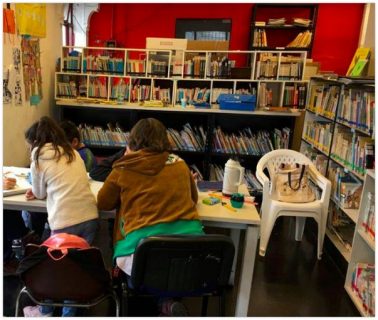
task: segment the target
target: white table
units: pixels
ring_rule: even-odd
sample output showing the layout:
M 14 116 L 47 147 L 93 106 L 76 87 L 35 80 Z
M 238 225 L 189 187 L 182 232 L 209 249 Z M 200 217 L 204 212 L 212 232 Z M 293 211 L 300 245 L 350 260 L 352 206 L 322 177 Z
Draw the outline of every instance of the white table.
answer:
M 240 233 L 241 230 L 246 230 L 240 280 L 237 294 L 235 316 L 247 316 L 250 298 L 257 245 L 260 223 L 260 218 L 254 205 L 246 204 L 241 209 L 237 209 L 237 212 L 233 212 L 224 207 L 219 204 L 211 206 L 202 204 L 202 199 L 208 196 L 208 193 L 200 192 L 197 207 L 200 218 L 205 225 L 229 229 L 231 230 L 231 237 L 235 245 L 236 251 L 232 270 L 231 279 L 232 283 L 235 275 L 239 245 Z M 47 212 L 45 200 L 37 200 L 27 201 L 24 194 L 9 196 L 3 198 L 3 208 L 13 210 L 26 210 L 36 212 Z M 92 191 L 96 196 L 103 183 L 91 180 L 90 185 Z M 244 185 L 238 190 L 243 193 L 248 192 Z M 109 213 L 102 213 L 101 216 L 109 214 Z

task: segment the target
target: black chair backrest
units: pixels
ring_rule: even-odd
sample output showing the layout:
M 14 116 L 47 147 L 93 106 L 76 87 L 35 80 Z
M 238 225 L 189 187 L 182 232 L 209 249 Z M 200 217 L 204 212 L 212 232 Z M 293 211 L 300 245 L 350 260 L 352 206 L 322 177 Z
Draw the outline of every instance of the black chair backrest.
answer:
M 135 290 L 166 296 L 193 296 L 208 293 L 212 293 L 221 287 L 227 285 L 230 274 L 235 250 L 233 243 L 229 237 L 222 235 L 169 235 L 167 236 L 154 236 L 143 239 L 140 241 L 134 254 L 131 278 L 131 282 Z
M 110 274 L 105 267 L 101 253 L 98 248 L 91 248 L 82 250 L 74 249 L 70 249 L 67 255 L 60 260 L 54 260 L 48 255 L 46 247 L 41 246 L 37 249 L 33 248 L 31 253 L 24 258 L 21 262 L 18 271 L 25 285 L 36 300 L 43 300 L 50 299 L 56 302 L 66 300 L 72 300 L 78 302 L 87 302 L 99 297 L 107 291 L 111 284 Z

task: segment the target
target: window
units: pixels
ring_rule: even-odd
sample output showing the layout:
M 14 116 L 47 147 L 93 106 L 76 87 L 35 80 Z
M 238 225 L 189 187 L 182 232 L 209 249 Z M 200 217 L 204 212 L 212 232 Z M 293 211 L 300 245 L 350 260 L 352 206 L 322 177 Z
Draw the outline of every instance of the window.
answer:
M 190 40 L 221 40 L 225 41 L 230 40 L 231 23 L 231 19 L 176 19 L 176 38 L 184 38 Z

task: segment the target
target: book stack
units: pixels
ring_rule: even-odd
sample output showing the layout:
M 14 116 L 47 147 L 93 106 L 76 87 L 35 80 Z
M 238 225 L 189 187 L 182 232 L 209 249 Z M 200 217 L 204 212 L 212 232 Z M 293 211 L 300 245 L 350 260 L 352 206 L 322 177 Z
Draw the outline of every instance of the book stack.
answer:
M 285 24 L 286 20 L 286 18 L 277 18 L 275 19 L 269 19 L 268 21 L 268 25 L 275 25 L 280 26 Z
M 308 48 L 311 42 L 312 36 L 312 32 L 308 31 L 306 31 L 302 33 L 302 32 L 298 34 L 294 40 L 287 45 L 287 47 L 292 48 Z
M 309 27 L 312 22 L 310 19 L 300 18 L 293 18 L 293 25 L 301 26 L 305 27 Z
M 83 60 L 83 72 L 109 73 L 114 74 L 123 74 L 124 70 L 124 63 L 123 59 L 119 58 L 112 58 L 108 56 L 95 56 L 89 55 L 91 56 L 86 56 Z
M 246 128 L 236 133 L 228 134 L 224 133 L 220 127 L 217 127 L 214 131 L 214 135 L 213 148 L 214 152 L 245 155 L 254 155 L 259 156 L 269 152 L 275 149 L 288 148 L 288 145 L 290 137 L 290 129 L 286 128 L 281 129 L 276 129 L 271 134 L 267 131 L 258 131 L 254 133 L 252 132 L 251 128 Z
M 303 135 L 305 140 L 312 144 L 317 148 L 322 151 L 328 154 L 330 147 L 332 135 L 331 130 L 331 125 L 329 122 L 321 121 L 309 121 L 305 123 L 304 133 Z
M 364 263 L 356 263 L 355 269 L 352 275 L 352 281 L 351 286 L 353 291 L 360 300 L 365 311 L 368 317 L 375 317 L 375 265 Z
M 129 59 L 131 60 L 127 60 L 127 73 L 132 74 L 144 74 L 146 70 L 146 60 L 137 60 Z
M 332 147 L 331 157 L 337 161 L 341 162 L 346 168 L 363 176 L 366 172 L 366 169 L 373 168 L 374 164 L 374 141 L 372 138 L 358 135 L 354 132 L 352 133 L 348 130 L 337 126 L 335 130 L 333 148 Z
M 106 83 L 107 79 L 103 78 L 92 78 L 89 83 L 88 92 L 88 96 L 91 98 L 97 98 L 106 99 L 107 97 L 107 87 Z
M 201 88 L 197 87 L 195 88 L 179 88 L 177 89 L 176 98 L 176 103 L 180 104 L 181 100 L 185 98 L 187 100 L 188 104 L 192 104 L 196 102 L 202 101 L 203 102 L 209 102 L 210 98 L 210 89 L 206 88 Z
M 224 168 L 220 165 L 215 164 L 211 164 L 209 165 L 210 169 L 210 173 L 209 180 L 212 181 L 223 181 L 224 173 Z
M 266 25 L 266 22 L 264 21 L 255 21 L 255 26 L 258 27 L 262 27 Z
M 253 47 L 267 47 L 267 40 L 266 31 L 263 29 L 256 29 L 254 30 L 253 39 Z
M 179 131 L 168 127 L 167 131 L 168 139 L 172 147 L 172 150 L 193 151 L 204 151 L 205 147 L 206 136 L 206 132 L 203 130 L 202 126 L 192 128 L 190 124 L 188 123 L 183 126 L 183 130 Z
M 262 186 L 258 180 L 257 179 L 252 170 L 249 170 L 247 169 L 246 168 L 244 177 L 246 181 L 249 188 L 250 189 L 255 190 L 262 191 Z
M 92 126 L 85 124 L 79 124 L 78 128 L 80 135 L 81 140 L 85 145 L 89 146 L 108 146 L 123 147 L 127 146 L 129 138 L 129 132 L 124 132 L 117 123 L 115 127 L 110 123 L 107 124 L 108 129 L 104 129 L 99 126 Z
M 306 85 L 304 84 L 299 84 L 295 83 L 290 85 L 285 85 L 284 89 L 283 106 L 288 107 L 303 109 L 305 107 L 306 95 Z
M 338 122 L 345 124 L 350 127 L 358 129 L 367 133 L 372 133 L 374 126 L 374 119 L 375 97 L 374 92 L 361 91 L 361 90 L 349 88 L 342 91 L 340 106 L 337 117 Z
M 370 239 L 374 242 L 375 240 L 375 194 L 370 192 L 368 194 L 368 203 L 365 210 L 362 223 L 362 227 L 364 231 Z

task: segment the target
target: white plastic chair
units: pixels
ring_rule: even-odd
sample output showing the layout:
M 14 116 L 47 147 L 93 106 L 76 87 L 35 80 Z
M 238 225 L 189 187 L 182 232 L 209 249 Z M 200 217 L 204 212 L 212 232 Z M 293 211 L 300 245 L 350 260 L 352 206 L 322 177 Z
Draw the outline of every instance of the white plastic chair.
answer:
M 331 188 L 331 182 L 323 176 L 320 173 L 308 158 L 302 154 L 293 150 L 283 149 L 279 149 L 270 152 L 262 157 L 257 164 L 256 172 L 256 176 L 263 186 L 263 198 L 261 210 L 261 221 L 259 254 L 265 257 L 266 248 L 274 225 L 277 218 L 281 216 L 296 216 L 296 224 L 295 241 L 301 241 L 302 239 L 306 217 L 310 217 L 314 218 L 318 225 L 317 258 L 321 259 L 327 219 Z M 309 165 L 309 175 L 311 179 L 322 191 L 320 200 L 316 200 L 308 203 L 290 203 L 278 201 L 276 199 L 275 181 L 274 177 L 281 163 L 297 163 Z M 268 170 L 271 180 L 264 174 L 264 169 Z

